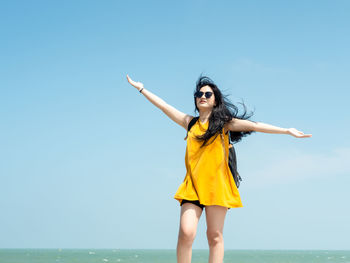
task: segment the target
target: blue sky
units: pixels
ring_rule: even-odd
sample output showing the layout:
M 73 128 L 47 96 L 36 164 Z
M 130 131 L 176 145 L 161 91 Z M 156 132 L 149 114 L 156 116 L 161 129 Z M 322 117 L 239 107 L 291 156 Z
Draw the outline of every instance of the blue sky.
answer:
M 193 90 L 200 73 L 209 76 L 234 103 L 244 101 L 249 110 L 254 110 L 253 120 L 285 128 L 294 128 L 314 135 L 310 138 L 299 139 L 288 135 L 259 133 L 248 136 L 236 145 L 239 171 L 243 179 L 240 189 L 243 207 L 228 211 L 224 228 L 225 249 L 350 249 L 348 239 L 350 228 L 349 191 L 350 175 L 349 111 L 347 107 L 349 98 L 350 40 L 350 1 L 190 1 L 8 1 L 3 3 L 0 12 L 0 87 L 1 145 L 0 188 L 0 248 L 176 248 L 180 211 L 179 202 L 172 198 L 185 176 L 185 130 L 173 122 L 126 81 L 126 74 L 182 112 L 194 115 Z M 204 212 L 200 220 L 193 248 L 207 248 L 205 216 Z

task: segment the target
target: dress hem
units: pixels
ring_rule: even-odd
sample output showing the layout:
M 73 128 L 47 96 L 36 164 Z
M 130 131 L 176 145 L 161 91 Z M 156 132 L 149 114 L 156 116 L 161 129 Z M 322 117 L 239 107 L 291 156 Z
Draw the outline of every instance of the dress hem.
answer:
M 220 206 L 228 208 L 240 208 L 244 206 L 242 205 L 234 206 L 230 206 L 219 204 L 211 204 L 199 203 L 205 206 L 219 205 Z M 199 201 L 199 199 L 192 199 L 181 197 L 175 197 L 174 195 L 174 199 L 178 201 L 179 201 L 181 207 L 181 204 L 182 200 L 187 199 L 185 200 L 194 201 Z

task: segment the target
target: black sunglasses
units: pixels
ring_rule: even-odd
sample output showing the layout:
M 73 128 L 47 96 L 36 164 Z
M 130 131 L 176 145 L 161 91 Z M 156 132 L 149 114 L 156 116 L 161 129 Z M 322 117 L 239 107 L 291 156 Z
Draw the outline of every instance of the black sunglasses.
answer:
M 196 98 L 201 98 L 203 96 L 204 92 L 200 91 L 196 91 L 198 92 L 194 92 L 196 93 L 194 94 Z M 213 93 L 208 91 L 209 92 L 205 92 L 205 96 L 208 100 L 213 94 Z

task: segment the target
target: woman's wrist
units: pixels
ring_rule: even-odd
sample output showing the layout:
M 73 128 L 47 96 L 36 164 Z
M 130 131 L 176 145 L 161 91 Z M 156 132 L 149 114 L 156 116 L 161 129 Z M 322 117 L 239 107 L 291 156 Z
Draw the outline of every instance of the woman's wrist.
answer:
M 141 94 L 144 88 L 143 86 L 140 90 L 139 88 L 139 91 Z

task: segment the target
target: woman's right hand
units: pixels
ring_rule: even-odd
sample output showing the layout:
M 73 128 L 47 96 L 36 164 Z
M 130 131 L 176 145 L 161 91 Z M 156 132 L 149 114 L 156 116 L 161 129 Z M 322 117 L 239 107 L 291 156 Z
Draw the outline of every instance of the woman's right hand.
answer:
M 168 117 L 181 126 L 187 131 L 188 124 L 189 122 L 193 117 L 184 113 L 183 113 L 172 106 L 168 104 L 162 99 L 148 90 L 147 91 L 146 93 L 142 92 L 143 95 L 153 104 L 165 113 Z M 129 83 L 137 89 L 139 90 L 143 88 L 143 84 L 141 82 L 137 82 L 133 81 L 127 74 L 127 79 Z
M 143 83 L 139 82 L 137 82 L 133 81 L 127 74 L 127 78 L 128 82 L 138 90 L 141 90 L 139 89 L 143 88 Z

